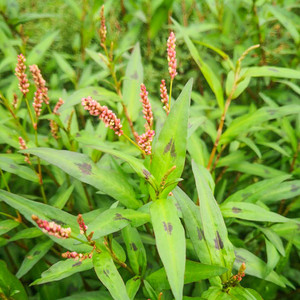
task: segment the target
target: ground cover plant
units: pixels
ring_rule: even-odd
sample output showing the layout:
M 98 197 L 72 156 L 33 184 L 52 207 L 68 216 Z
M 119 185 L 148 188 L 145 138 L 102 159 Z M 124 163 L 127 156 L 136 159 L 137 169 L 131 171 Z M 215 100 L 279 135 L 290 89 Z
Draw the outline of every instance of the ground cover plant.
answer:
M 0 299 L 136 299 L 167 300 L 176 299 L 299 299 L 300 200 L 300 120 L 299 19 L 300 3 L 293 1 L 246 0 L 242 1 L 220 0 L 211 1 L 177 0 L 104 1 L 76 0 L 44 2 L 1 0 L 0 8 L 0 228 Z

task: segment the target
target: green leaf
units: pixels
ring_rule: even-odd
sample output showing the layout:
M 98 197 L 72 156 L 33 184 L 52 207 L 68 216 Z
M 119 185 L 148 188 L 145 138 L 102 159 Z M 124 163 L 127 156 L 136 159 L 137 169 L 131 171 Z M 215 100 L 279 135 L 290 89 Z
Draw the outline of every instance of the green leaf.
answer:
M 127 254 L 130 264 L 131 267 L 135 273 L 135 274 L 139 274 L 142 275 L 145 273 L 147 265 L 147 260 L 146 251 L 142 242 L 141 238 L 137 229 L 132 227 L 131 225 L 127 225 L 122 231 L 122 236 L 126 246 Z
M 157 138 L 154 140 L 153 149 L 153 156 L 150 171 L 156 179 L 159 184 L 162 180 L 167 171 L 176 165 L 176 169 L 168 176 L 168 182 L 178 179 L 182 173 L 185 161 L 187 138 L 187 133 L 189 109 L 192 85 L 192 79 L 190 79 L 184 88 L 176 101 L 172 107 L 167 119 Z M 177 184 L 172 184 L 162 191 L 161 197 L 166 196 Z
M 176 300 L 181 300 L 183 295 L 183 291 L 186 253 L 184 228 L 183 228 L 177 213 L 177 210 L 173 202 L 169 199 L 159 199 L 152 203 L 150 209 L 151 219 L 155 235 L 157 249 L 166 271 L 167 276 L 173 293 Z
M 74 185 L 70 185 L 67 189 L 66 186 L 68 185 L 64 185 L 60 186 L 56 193 L 49 201 L 49 203 L 50 205 L 60 209 L 63 209 L 65 205 L 69 199 L 74 189 Z
M 261 227 L 259 227 L 259 228 L 268 239 L 276 248 L 282 256 L 285 256 L 285 251 L 284 246 L 281 239 L 278 234 L 273 231 L 272 229 Z
M 124 102 L 128 110 L 129 115 L 132 121 L 136 121 L 138 114 L 142 107 L 139 100 L 140 98 L 140 86 L 143 81 L 143 67 L 142 63 L 139 43 L 137 43 L 134 48 L 132 52 L 129 60 L 127 66 L 122 91 Z
M 195 179 L 199 201 L 200 216 L 202 221 L 203 231 L 205 239 L 209 248 L 212 264 L 222 266 L 228 269 L 228 272 L 221 277 L 226 280 L 230 279 L 232 266 L 235 258 L 232 244 L 229 240 L 226 226 L 219 207 L 215 199 L 211 189 L 208 184 L 205 175 L 205 171 L 207 171 L 204 167 L 200 168 L 192 161 L 192 167 Z
M 39 229 L 35 227 L 30 227 L 32 228 L 27 228 L 22 230 L 18 232 L 12 237 L 9 240 L 9 242 L 16 241 L 22 239 L 29 239 L 41 236 L 43 235 L 43 232 Z
M 109 176 L 107 176 L 108 169 L 102 168 L 97 165 L 87 156 L 83 154 L 64 150 L 57 150 L 49 148 L 30 148 L 21 152 L 31 153 L 60 168 L 67 173 L 79 180 L 95 187 L 119 201 L 126 206 L 130 208 L 138 208 L 140 205 L 139 201 L 135 198 L 135 194 L 132 187 L 123 178 L 116 170 L 109 170 Z
M 237 286 L 230 288 L 230 289 L 228 293 L 231 297 L 231 299 L 238 300 L 263 300 L 263 299 L 256 291 L 252 289 L 244 288 L 241 286 Z
M 141 278 L 139 276 L 135 276 L 126 282 L 126 287 L 127 293 L 130 299 L 130 300 L 134 300 L 137 293 L 141 285 Z
M 272 282 L 282 287 L 285 287 L 285 285 L 282 281 L 279 276 L 276 272 L 272 271 L 270 273 L 267 277 L 263 276 L 265 275 L 265 271 L 267 267 L 266 263 L 256 256 L 247 250 L 242 248 L 235 248 L 236 259 L 234 263 L 235 269 L 236 267 L 237 270 L 244 261 L 246 265 L 246 269 L 245 274 L 254 276 L 258 278 L 263 279 L 267 281 Z
M 20 223 L 14 220 L 10 219 L 6 220 L 0 221 L 0 235 L 2 235 L 8 232 L 16 227 L 20 225 Z
M 150 217 L 149 214 L 129 209 L 116 208 L 112 208 L 105 211 L 93 219 L 95 220 L 88 224 L 89 231 L 94 231 L 94 238 L 98 238 L 118 231 L 130 224 L 135 227 L 138 227 L 150 221 Z
M 38 44 L 32 49 L 27 57 L 27 63 L 28 65 L 37 64 L 41 63 L 43 59 L 46 52 L 54 41 L 57 36 L 59 32 L 57 31 L 53 32 L 48 35 Z
M 197 282 L 206 279 L 220 275 L 227 271 L 227 269 L 219 266 L 208 265 L 188 260 L 187 259 L 184 277 L 184 284 L 188 284 L 193 282 Z M 146 279 L 157 291 L 161 291 L 165 289 L 170 289 L 170 286 L 168 282 L 166 272 L 163 267 L 147 276 Z
M 244 80 L 238 82 L 237 88 L 233 94 L 232 99 L 236 99 L 248 86 L 250 82 L 251 78 L 252 77 L 245 77 Z M 234 81 L 234 72 L 232 71 L 231 70 L 228 74 L 226 81 L 226 95 L 229 96 L 232 90 L 233 85 Z M 241 76 L 245 73 L 246 69 L 242 69 L 240 75 Z
M 267 260 L 267 267 L 265 271 L 265 277 L 269 275 L 269 274 L 276 266 L 280 258 L 280 256 L 277 251 L 274 245 L 266 238 L 265 239 L 266 244 Z
M 88 300 L 100 300 L 98 299 L 105 300 L 110 300 L 112 299 L 109 293 L 105 291 L 93 291 L 89 292 L 84 292 L 73 294 L 71 296 L 58 299 L 59 300 L 83 300 L 81 299 Z
M 75 71 L 65 58 L 60 54 L 56 52 L 54 52 L 53 55 L 57 63 L 60 68 L 66 75 L 71 81 L 76 81 L 76 73 Z
M 0 293 L 2 293 L 5 295 L 3 299 L 25 300 L 29 299 L 28 298 L 25 290 L 23 286 L 19 280 L 11 273 L 7 267 L 6 263 L 4 261 L 0 260 Z M 12 298 L 9 297 L 12 296 Z
M 89 86 L 91 87 L 86 87 L 78 90 L 73 93 L 66 98 L 65 102 L 58 111 L 61 112 L 70 108 L 77 104 L 81 103 L 82 98 L 89 96 L 91 96 L 94 100 L 101 101 L 107 104 L 111 104 L 111 102 L 115 102 L 120 100 L 119 96 L 115 93 L 108 90 L 102 87 L 95 87 Z
M 10 206 L 18 210 L 26 219 L 37 227 L 37 224 L 31 219 L 32 215 L 37 215 L 39 218 L 50 221 L 54 221 L 58 223 L 64 227 L 70 227 L 74 236 L 77 236 L 79 233 L 79 227 L 75 216 L 73 216 L 61 210 L 39 202 L 29 200 L 23 197 L 7 192 L 3 190 L 0 190 L 0 200 L 4 201 Z M 78 242 L 71 238 L 65 239 L 61 239 L 54 237 L 56 236 L 48 235 L 47 236 L 57 243 L 70 250 L 79 252 L 90 251 L 92 247 L 82 244 L 78 244 Z
M 30 271 L 35 264 L 46 254 L 53 245 L 54 244 L 52 240 L 47 240 L 39 243 L 32 248 L 26 255 L 16 275 L 17 279 L 23 277 L 26 273 Z
M 225 218 L 236 218 L 255 221 L 266 222 L 290 222 L 291 220 L 273 212 L 271 212 L 263 208 L 258 205 L 252 203 L 238 202 L 226 202 L 220 206 L 222 214 Z
M 112 297 L 116 300 L 130 300 L 130 299 L 127 293 L 125 285 L 122 278 L 119 273 L 110 255 L 106 251 L 101 253 L 95 253 L 93 256 L 93 262 L 94 268 L 98 277 L 103 284 L 109 291 Z
M 242 78 L 251 77 L 270 77 L 285 78 L 296 79 L 300 79 L 300 71 L 294 70 L 295 69 L 284 68 L 272 66 L 263 66 L 259 67 L 253 67 L 247 68 L 245 73 L 243 74 Z
M 17 164 L 12 160 L 6 157 L 0 157 L 0 169 L 1 169 L 7 172 L 11 173 L 30 181 L 38 183 L 38 179 L 37 175 L 31 168 Z
M 209 249 L 204 237 L 203 227 L 200 214 L 200 210 L 192 200 L 178 187 L 173 190 L 173 194 L 179 206 L 182 213 L 185 226 L 187 232 L 190 238 L 193 245 L 195 251 L 199 259 L 203 263 L 208 264 L 212 264 L 212 262 Z
M 186 33 L 185 35 L 184 28 L 179 25 L 173 18 L 172 20 L 175 25 L 177 29 L 182 35 L 189 50 L 191 55 L 195 61 L 207 82 L 214 93 L 216 97 L 218 105 L 222 111 L 224 107 L 224 105 L 223 90 L 220 82 L 218 78 L 208 64 L 207 65 L 201 57 L 195 46 L 190 39 Z
M 37 285 L 50 282 L 57 281 L 70 276 L 76 273 L 88 270 L 92 268 L 93 266 L 92 261 L 91 259 L 87 259 L 80 261 L 76 261 L 73 259 L 66 259 L 68 260 L 60 261 L 51 266 L 49 269 L 42 273 L 41 278 L 38 279 L 34 281 L 31 285 Z

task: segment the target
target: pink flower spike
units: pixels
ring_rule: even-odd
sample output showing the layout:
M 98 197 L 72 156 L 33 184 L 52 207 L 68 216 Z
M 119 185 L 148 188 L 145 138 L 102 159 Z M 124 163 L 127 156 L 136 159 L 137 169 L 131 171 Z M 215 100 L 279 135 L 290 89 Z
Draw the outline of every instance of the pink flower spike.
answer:
M 58 113 L 59 108 L 64 104 L 64 100 L 61 98 L 60 97 L 54 108 L 53 113 L 57 115 L 61 115 Z
M 162 78 L 160 86 L 160 91 L 161 101 L 163 104 L 164 105 L 163 108 L 166 112 L 168 116 L 170 110 L 169 108 L 168 97 L 166 85 L 164 78 L 163 80 Z
M 169 73 L 172 81 L 177 74 L 176 68 L 177 68 L 176 52 L 175 50 L 176 44 L 175 46 L 176 38 L 174 32 L 171 32 L 168 39 L 167 44 L 168 61 L 169 69 Z
M 20 136 L 19 137 L 19 141 L 20 149 L 23 150 L 27 149 L 26 143 L 24 139 Z M 24 161 L 29 164 L 31 164 L 30 158 L 30 154 L 26 153 L 28 154 L 24 154 L 25 156 L 25 157 Z
M 153 122 L 153 115 L 151 106 L 150 102 L 148 98 L 148 93 L 144 84 L 141 84 L 141 91 L 140 95 L 141 97 L 140 101 L 142 102 L 143 107 L 143 111 L 144 117 L 147 123 L 145 125 L 146 130 L 150 130 L 152 128 Z
M 106 38 L 107 31 L 105 23 L 104 9 L 104 5 L 101 6 L 100 14 L 100 18 L 101 26 L 100 24 L 99 34 L 101 42 L 101 46 L 103 47 L 105 46 Z
M 87 224 L 86 226 L 85 223 L 81 214 L 79 214 L 77 218 L 77 223 L 79 224 L 80 232 L 81 234 L 85 234 L 88 228 Z
M 138 136 L 138 144 L 141 149 L 144 150 L 144 151 L 147 155 L 151 155 L 152 153 L 152 148 L 151 144 L 154 136 L 155 135 L 155 131 L 153 130 L 147 130 L 146 133 L 145 133 L 140 136 Z
M 26 68 L 25 63 L 26 60 L 23 54 L 19 54 L 21 55 L 18 55 L 18 61 L 15 70 L 15 74 L 17 77 L 19 81 L 19 88 L 22 93 L 24 96 L 24 98 L 29 91 L 29 84 L 27 76 L 25 72 Z
M 71 233 L 71 229 L 70 227 L 66 228 L 64 228 L 54 222 L 49 222 L 45 220 L 39 219 L 37 216 L 33 215 L 32 216 L 32 220 L 33 220 L 37 223 L 38 227 L 42 229 L 44 232 L 49 234 L 58 238 L 65 239 L 70 237 Z
M 35 84 L 37 90 L 40 90 L 40 92 L 38 93 L 42 94 L 42 99 L 47 105 L 49 104 L 48 89 L 46 86 L 46 82 L 42 76 L 40 70 L 37 65 L 30 65 L 29 68 L 34 80 Z
M 94 116 L 99 116 L 102 110 L 101 105 L 96 101 L 92 99 L 93 98 L 89 96 L 86 98 L 82 98 L 82 100 L 81 102 L 85 110 L 89 111 L 90 114 Z

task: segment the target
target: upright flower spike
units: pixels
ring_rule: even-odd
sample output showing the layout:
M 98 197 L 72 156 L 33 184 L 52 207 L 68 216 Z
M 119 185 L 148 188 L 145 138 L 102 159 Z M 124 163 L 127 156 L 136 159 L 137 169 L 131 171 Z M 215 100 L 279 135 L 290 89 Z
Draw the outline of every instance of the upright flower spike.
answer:
M 143 111 L 144 117 L 147 123 L 145 125 L 146 130 L 150 130 L 152 128 L 153 122 L 153 115 L 151 106 L 150 102 L 148 98 L 148 93 L 144 84 L 141 84 L 141 90 L 140 94 L 141 98 L 140 100 L 142 103 L 143 107 Z
M 25 72 L 26 68 L 25 61 L 26 63 L 26 60 L 23 54 L 19 54 L 21 55 L 18 55 L 18 61 L 15 70 L 15 74 L 17 77 L 19 81 L 19 88 L 22 93 L 24 96 L 24 98 L 29 91 L 29 84 L 27 76 Z
M 144 151 L 147 155 L 151 155 L 152 153 L 152 148 L 151 144 L 154 136 L 155 135 L 155 131 L 153 130 L 147 130 L 146 133 L 142 134 L 142 135 L 137 137 L 138 144 L 141 149 L 144 150 Z
M 85 110 L 88 110 L 91 115 L 95 116 L 99 116 L 99 120 L 100 119 L 104 122 L 106 127 L 108 127 L 113 130 L 114 130 L 115 134 L 119 136 L 123 135 L 122 125 L 120 121 L 120 119 L 118 119 L 114 113 L 105 106 L 101 106 L 98 102 L 94 100 L 89 96 L 90 97 L 84 98 L 82 100 L 82 106 L 83 104 Z
M 106 39 L 107 29 L 105 23 L 104 9 L 104 5 L 102 5 L 100 12 L 100 18 L 101 26 L 100 24 L 99 34 L 101 42 L 100 44 L 103 48 L 105 47 Z
M 53 110 L 53 112 L 54 114 L 59 115 L 58 111 L 60 107 L 64 104 L 64 100 L 61 98 L 60 97 Z
M 79 214 L 77 218 L 77 223 L 79 224 L 80 232 L 81 234 L 85 234 L 88 228 L 87 224 L 86 226 L 85 223 L 81 214 Z
M 30 65 L 29 68 L 34 80 L 35 84 L 37 90 L 41 90 L 40 91 L 39 93 L 42 94 L 42 98 L 44 102 L 48 105 L 49 104 L 48 89 L 46 86 L 46 82 L 42 76 L 40 70 L 37 65 Z
M 160 91 L 161 101 L 163 104 L 164 105 L 163 108 L 166 112 L 168 116 L 170 110 L 168 100 L 169 100 L 168 98 L 166 84 L 164 79 L 162 79 L 161 82 L 160 87 Z
M 43 231 L 44 232 L 54 236 L 58 238 L 65 239 L 70 237 L 71 233 L 71 228 L 64 228 L 54 222 L 49 222 L 45 220 L 39 219 L 37 216 L 33 215 L 32 216 L 32 220 L 34 220 L 37 224 Z
M 58 139 L 58 125 L 54 120 L 50 120 L 50 125 L 51 135 L 56 139 Z
M 34 96 L 33 105 L 36 118 L 37 121 L 40 115 L 42 110 L 43 96 L 43 95 L 40 89 L 39 89 L 35 92 Z M 34 125 L 35 131 L 37 128 L 37 123 L 35 123 Z
M 26 143 L 24 139 L 20 136 L 19 137 L 19 141 L 20 149 L 23 150 L 27 149 Z M 30 157 L 31 156 L 27 153 L 28 154 L 23 154 L 25 155 L 25 159 L 24 159 L 26 163 L 31 164 Z
M 174 79 L 177 74 L 176 68 L 177 68 L 176 52 L 175 50 L 176 44 L 175 46 L 176 38 L 174 32 L 171 32 L 168 39 L 167 44 L 168 61 L 169 69 L 169 73 L 172 81 Z

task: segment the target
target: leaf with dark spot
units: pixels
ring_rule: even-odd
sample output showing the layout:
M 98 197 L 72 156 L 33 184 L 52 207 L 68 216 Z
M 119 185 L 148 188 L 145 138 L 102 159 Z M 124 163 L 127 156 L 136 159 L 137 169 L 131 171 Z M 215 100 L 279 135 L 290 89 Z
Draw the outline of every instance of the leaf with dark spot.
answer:
M 166 146 L 163 153 L 165 154 L 170 151 L 173 141 L 172 137 Z
M 109 277 L 109 270 L 107 269 L 105 270 L 103 270 L 103 272 L 105 275 L 105 276 Z
M 238 213 L 239 213 L 243 210 L 241 209 L 236 207 L 232 207 L 232 212 L 237 214 Z
M 237 263 L 241 263 L 246 262 L 246 259 L 239 255 L 235 252 L 236 260 Z
M 14 169 L 18 169 L 17 168 L 15 165 L 11 164 L 10 163 L 10 168 Z
M 297 192 L 300 188 L 300 187 L 295 185 L 296 184 L 292 184 L 291 187 L 291 192 L 294 192 L 292 193 Z
M 76 137 L 81 137 L 81 135 L 82 134 L 78 133 L 77 132 Z
M 264 169 L 264 171 L 266 174 L 270 174 L 270 171 L 268 169 Z
M 130 246 L 131 244 L 131 248 L 133 251 L 137 251 L 138 248 L 137 247 L 135 244 L 136 243 L 131 243 Z
M 253 194 L 251 193 L 246 193 L 242 194 L 243 201 L 244 200 L 251 196 Z
M 80 266 L 82 263 L 81 261 L 78 262 L 72 265 L 72 267 Z
M 116 213 L 115 218 L 114 216 L 114 220 L 126 220 L 130 222 L 131 222 L 131 220 L 124 217 L 119 213 Z
M 176 156 L 175 143 L 173 143 L 171 149 L 171 157 L 175 158 Z
M 93 95 L 97 96 L 95 95 L 99 95 L 99 94 L 97 90 L 93 90 L 92 94 L 93 92 Z
M 278 110 L 272 109 L 268 109 L 267 111 L 271 116 L 274 115 L 277 111 Z
M 224 246 L 223 241 L 222 241 L 218 231 L 216 231 L 216 239 L 214 239 L 215 243 L 215 248 L 219 250 L 224 248 Z
M 138 74 L 136 70 L 130 77 L 132 79 L 137 80 L 138 78 Z
M 33 254 L 34 256 L 40 254 L 42 252 L 40 251 L 35 251 Z
M 167 233 L 167 234 L 171 235 L 172 233 L 173 227 L 171 223 L 170 222 L 166 223 L 167 222 L 162 222 L 164 227 L 164 229 Z
M 62 221 L 52 218 L 51 221 L 52 221 L 59 225 L 65 225 L 67 224 Z
M 280 72 L 276 69 L 272 68 L 268 68 L 268 70 L 275 72 Z
M 144 175 L 146 180 L 148 180 L 150 178 L 151 174 L 148 170 L 144 169 L 142 171 Z
M 197 226 L 197 231 L 199 240 L 201 240 L 205 238 L 203 230 L 198 227 Z
M 87 175 L 91 175 L 92 174 L 91 169 L 92 171 L 92 166 L 90 164 L 86 163 L 81 164 L 79 163 L 75 163 L 75 165 L 77 165 L 82 173 Z

